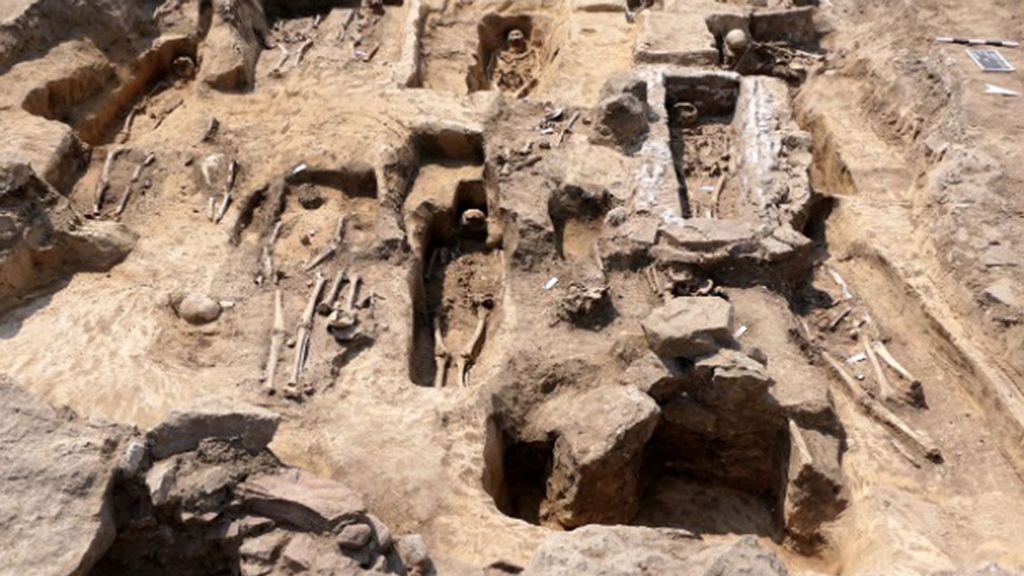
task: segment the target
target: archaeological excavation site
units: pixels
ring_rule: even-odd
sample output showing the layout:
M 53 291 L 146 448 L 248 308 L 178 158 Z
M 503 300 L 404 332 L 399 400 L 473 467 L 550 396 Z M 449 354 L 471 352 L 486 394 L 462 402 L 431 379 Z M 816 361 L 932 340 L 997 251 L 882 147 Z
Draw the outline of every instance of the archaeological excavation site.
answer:
M 541 576 L 1012 576 L 1024 574 L 1024 145 L 1023 63 L 1024 8 L 1018 0 L 82 0 L 0 0 L 0 576 L 510 575 Z

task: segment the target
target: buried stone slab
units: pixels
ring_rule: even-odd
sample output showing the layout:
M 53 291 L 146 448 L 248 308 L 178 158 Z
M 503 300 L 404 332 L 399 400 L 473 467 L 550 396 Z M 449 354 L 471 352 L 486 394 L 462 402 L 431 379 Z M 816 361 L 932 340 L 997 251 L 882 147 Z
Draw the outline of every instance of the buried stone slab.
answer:
M 317 477 L 300 469 L 290 469 L 285 471 L 258 475 L 250 478 L 238 488 L 239 497 L 247 508 L 254 513 L 302 530 L 321 532 L 331 529 L 347 520 L 363 518 L 367 510 L 361 497 L 343 484 Z
M 541 521 L 545 524 L 570 529 L 593 523 L 615 524 L 629 522 L 639 509 L 639 492 L 640 454 L 657 425 L 660 411 L 652 399 L 634 388 L 621 386 L 605 386 L 580 394 L 570 393 L 540 407 L 526 431 L 527 436 L 548 436 L 555 433 L 551 471 L 547 481 L 546 496 L 541 505 Z M 567 422 L 565 416 L 570 413 L 575 416 Z
M 786 567 L 776 555 L 762 548 L 754 537 L 748 536 L 739 541 L 717 559 L 704 576 L 789 576 L 789 572 Z
M 727 408 L 739 408 L 745 405 L 763 402 L 766 395 L 773 384 L 763 365 L 743 352 L 723 348 L 712 355 L 698 359 L 694 367 L 694 374 L 705 381 L 705 385 L 691 391 L 691 395 L 706 405 Z
M 767 498 L 766 503 L 779 497 L 784 473 L 788 430 L 785 415 L 768 391 L 773 383 L 760 364 L 741 353 L 731 350 L 724 350 L 699 360 L 679 393 L 663 406 L 663 419 L 648 448 L 649 461 L 657 464 L 655 474 L 683 475 L 705 481 L 710 481 Z
M 654 310 L 642 323 L 642 327 L 652 351 L 661 357 L 693 359 L 714 352 L 720 348 L 731 344 L 733 340 L 733 306 L 726 300 L 715 297 L 678 297 L 670 300 L 663 306 Z
M 361 498 L 339 482 L 313 476 L 306 472 L 283 467 L 267 449 L 253 455 L 237 445 L 220 441 L 204 441 L 196 451 L 183 453 L 156 462 L 144 476 L 123 472 L 112 489 L 118 530 L 117 539 L 91 574 L 97 576 L 120 574 L 240 574 L 244 576 L 309 573 L 318 574 L 409 573 L 395 551 L 389 529 L 366 511 Z M 419 558 L 430 557 L 424 551 Z
M 17 302 L 16 297 L 51 282 L 67 272 L 80 271 L 106 271 L 124 259 L 134 246 L 137 237 L 120 223 L 82 220 L 65 197 L 37 176 L 29 164 L 2 161 L 0 165 L 0 310 Z
M 225 398 L 216 397 L 201 399 L 181 409 L 174 411 L 148 435 L 153 457 L 158 460 L 180 453 L 196 449 L 204 439 L 219 439 L 239 442 L 242 447 L 251 453 L 256 453 L 264 449 L 274 437 L 280 420 L 277 414 L 261 408 Z
M 199 76 L 201 81 L 215 89 L 225 91 L 236 91 L 252 85 L 254 81 L 256 64 L 262 49 L 262 43 L 270 32 L 262 4 L 254 0 L 214 0 L 213 24 L 203 44 L 201 59 L 203 63 Z
M 635 387 L 660 402 L 665 400 L 672 394 L 678 391 L 687 376 L 684 372 L 680 362 L 674 358 L 663 358 L 652 352 L 648 352 L 629 365 L 619 378 L 619 384 Z
M 580 574 L 607 576 L 632 576 L 638 574 L 668 574 L 684 576 L 790 576 L 786 566 L 775 554 L 765 549 L 752 537 L 745 537 L 731 546 L 711 543 L 683 530 L 616 526 L 589 526 L 570 532 L 554 534 L 544 540 L 523 572 L 527 576 L 574 576 Z
M 716 533 L 725 525 L 733 526 L 727 531 L 781 537 L 783 529 L 802 550 L 814 551 L 822 542 L 821 525 L 834 519 L 845 506 L 841 469 L 843 443 L 841 435 L 829 430 L 809 428 L 797 423 L 796 409 L 783 405 L 775 394 L 775 383 L 762 363 L 737 350 L 722 349 L 713 354 L 696 359 L 691 368 L 683 372 L 676 385 L 660 396 L 662 420 L 645 450 L 644 480 L 657 487 L 643 503 L 641 516 L 648 525 L 669 525 Z M 744 524 L 731 524 L 710 510 L 707 518 L 696 519 L 668 511 L 664 503 L 687 498 L 686 482 L 700 482 L 701 491 L 723 489 L 744 504 Z
M 600 135 L 597 142 L 613 144 L 628 152 L 636 151 L 650 131 L 647 83 L 642 80 L 625 75 L 610 78 L 604 86 L 598 110 L 599 116 L 597 130 Z
M 800 547 L 812 550 L 822 543 L 821 527 L 823 523 L 834 520 L 847 505 L 842 482 L 841 459 L 843 447 L 841 439 L 817 430 L 802 428 L 790 420 L 790 455 L 787 473 L 787 481 L 783 505 L 784 524 L 787 532 Z
M 794 279 L 807 272 L 813 244 L 810 239 L 788 226 L 771 227 L 748 221 L 695 218 L 687 220 L 677 219 L 660 224 L 657 234 L 657 242 L 650 250 L 651 255 L 666 266 L 679 265 L 692 266 L 702 271 L 714 274 L 719 280 L 730 279 L 748 284 L 756 279 Z
M 0 558 L 4 559 L 0 572 L 22 576 L 67 575 L 85 574 L 115 539 L 115 526 L 109 488 L 114 483 L 122 431 L 114 427 L 98 428 L 69 418 L 23 390 L 5 376 L 0 375 L 0 529 Z
M 646 525 L 678 527 L 713 533 L 754 533 L 764 536 L 778 536 L 778 515 L 773 512 L 783 490 L 788 442 L 787 419 L 769 391 L 772 383 L 763 366 L 740 352 L 724 349 L 696 361 L 675 392 L 665 395 L 661 405 L 662 420 L 644 451 L 643 481 L 651 487 L 645 495 L 639 520 Z M 705 502 L 705 509 L 694 507 L 700 501 Z M 719 504 L 724 501 L 734 502 L 726 507 Z
M 39 177 L 63 194 L 69 194 L 80 177 L 88 167 L 89 161 L 88 151 L 71 127 L 64 123 L 29 114 L 11 114 L 4 118 L 6 140 L 8 145 L 2 155 L 8 155 L 12 159 L 23 162 L 37 169 Z
M 527 576 L 576 576 L 581 574 L 600 576 L 633 576 L 639 574 L 693 576 L 701 576 L 727 548 L 707 542 L 685 530 L 621 526 L 586 526 L 573 531 L 552 534 L 543 541 L 522 573 Z

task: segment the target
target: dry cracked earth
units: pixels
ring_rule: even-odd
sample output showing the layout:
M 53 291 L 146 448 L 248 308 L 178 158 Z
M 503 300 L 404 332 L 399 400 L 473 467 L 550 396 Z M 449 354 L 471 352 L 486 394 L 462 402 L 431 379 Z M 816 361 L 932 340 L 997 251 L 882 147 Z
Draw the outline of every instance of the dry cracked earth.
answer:
M 932 41 L 947 35 L 1016 39 L 1024 34 L 1024 7 L 1012 0 L 362 0 L 0 0 L 0 573 L 22 576 L 347 574 L 892 576 L 1013 575 L 1024 571 L 1024 121 L 1020 100 L 993 97 L 962 47 Z M 1024 90 L 1024 80 L 1012 73 L 995 78 L 1005 88 Z

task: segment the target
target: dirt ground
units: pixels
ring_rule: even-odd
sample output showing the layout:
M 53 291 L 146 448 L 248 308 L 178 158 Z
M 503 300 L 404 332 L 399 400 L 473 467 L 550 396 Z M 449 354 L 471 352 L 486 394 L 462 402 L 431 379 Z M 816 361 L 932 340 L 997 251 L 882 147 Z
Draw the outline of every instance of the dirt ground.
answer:
M 642 478 L 635 508 L 619 519 L 579 523 L 677 528 L 719 545 L 752 534 L 799 575 L 913 575 L 1024 572 L 1024 147 L 1024 99 L 985 95 L 986 82 L 1024 93 L 1022 75 L 979 72 L 963 46 L 936 44 L 936 35 L 1019 40 L 1024 34 L 1024 6 L 1014 0 L 823 1 L 812 8 L 694 0 L 662 0 L 628 20 L 626 2 L 586 0 L 386 1 L 378 13 L 349 2 L 149 0 L 131 8 L 102 0 L 0 1 L 0 161 L 28 164 L 86 224 L 116 222 L 138 237 L 123 262 L 100 271 L 62 263 L 0 236 L 0 342 L 0 370 L 27 390 L 89 418 L 151 429 L 176 407 L 211 394 L 240 398 L 283 415 L 272 450 L 282 462 L 346 482 L 395 532 L 423 534 L 439 574 L 481 574 L 498 561 L 525 568 L 544 539 L 569 528 L 560 498 L 584 488 L 554 488 L 563 454 L 582 470 Z M 697 418 L 648 389 L 660 418 L 637 446 L 636 467 L 587 469 L 585 453 L 629 454 L 630 440 L 600 437 L 601 424 L 622 416 L 604 386 L 619 387 L 648 351 L 648 316 L 678 296 L 727 299 L 734 315 L 728 348 L 757 360 L 772 383 L 770 409 L 781 407 L 787 456 L 796 444 L 792 426 L 835 443 L 842 510 L 814 526 L 814 546 L 804 546 L 777 495 L 706 472 L 732 435 L 701 440 L 707 462 L 646 481 L 652 446 L 671 437 L 671 418 Z M 720 66 L 724 42 L 715 22 L 732 22 L 759 40 L 756 13 L 812 12 L 810 42 L 794 18 L 761 33 L 779 36 L 805 80 L 734 73 Z M 498 90 L 488 83 L 511 29 L 524 29 L 533 64 L 523 93 Z M 731 111 L 697 127 L 678 128 L 670 104 L 682 97 L 704 115 L 725 93 Z M 191 324 L 172 301 L 182 293 L 207 296 L 220 311 L 215 321 Z M 941 450 L 941 462 L 927 457 L 872 406 L 884 411 Z M 506 489 L 538 497 L 529 519 L 500 502 Z M 284 306 L 280 363 L 268 369 L 278 294 Z M 309 298 L 314 304 L 307 358 L 295 377 Z M 617 115 L 627 115 L 644 129 L 627 144 Z M 912 378 L 883 361 L 875 368 L 880 344 Z M 692 77 L 700 88 L 686 93 L 666 79 Z M 1024 68 L 1024 51 L 1001 47 L 1012 64 Z M 701 358 L 684 359 L 683 374 L 699 374 Z M 104 18 L 121 23 L 127 36 L 103 29 Z M 614 83 L 640 80 L 642 97 Z M 560 405 L 558 423 L 542 419 Z

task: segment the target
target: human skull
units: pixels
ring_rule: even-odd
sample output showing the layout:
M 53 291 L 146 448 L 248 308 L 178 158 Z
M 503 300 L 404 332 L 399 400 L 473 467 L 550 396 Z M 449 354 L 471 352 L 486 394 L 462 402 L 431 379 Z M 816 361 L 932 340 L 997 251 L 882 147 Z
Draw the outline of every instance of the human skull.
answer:
M 478 209 L 468 209 L 461 215 L 461 225 L 470 228 L 477 229 L 486 227 L 487 218 L 484 212 Z
M 724 39 L 724 42 L 727 48 L 734 54 L 741 54 L 746 51 L 749 45 L 749 38 L 746 32 L 740 29 L 733 29 L 727 33 Z
M 516 51 L 521 52 L 526 49 L 526 36 L 520 29 L 512 29 L 507 36 L 507 42 L 508 46 Z

